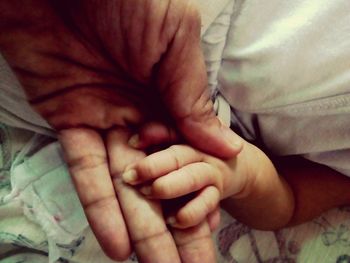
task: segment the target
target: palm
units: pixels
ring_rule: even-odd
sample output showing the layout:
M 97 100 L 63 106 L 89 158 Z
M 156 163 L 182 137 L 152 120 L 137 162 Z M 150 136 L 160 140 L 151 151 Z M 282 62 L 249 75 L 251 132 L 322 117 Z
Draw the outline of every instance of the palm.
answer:
M 103 46 L 95 44 L 98 40 L 96 33 L 97 28 L 91 28 L 87 31 L 79 25 L 84 23 L 77 23 L 68 27 L 68 22 L 50 8 L 51 7 L 38 2 L 37 6 L 31 6 L 24 10 L 24 20 L 28 21 L 28 25 L 16 24 L 16 19 L 11 17 L 5 18 L 6 24 L 1 24 L 3 34 L 0 39 L 0 45 L 5 57 L 16 72 L 26 91 L 30 101 L 36 110 L 44 116 L 52 126 L 58 129 L 79 126 L 87 126 L 99 129 L 107 129 L 115 125 L 122 125 L 126 122 L 137 122 L 137 116 L 130 110 L 136 103 L 141 111 L 140 97 L 143 102 L 154 96 L 154 89 L 144 87 L 150 85 L 152 72 L 150 66 L 147 72 L 139 73 L 124 67 L 132 63 L 125 55 L 115 54 L 109 54 Z M 106 39 L 105 45 L 116 45 L 115 50 L 118 50 L 118 41 Z M 140 81 L 140 76 L 147 74 L 148 81 Z M 30 8 L 36 8 L 38 12 L 33 14 Z M 86 16 L 82 12 L 81 19 Z

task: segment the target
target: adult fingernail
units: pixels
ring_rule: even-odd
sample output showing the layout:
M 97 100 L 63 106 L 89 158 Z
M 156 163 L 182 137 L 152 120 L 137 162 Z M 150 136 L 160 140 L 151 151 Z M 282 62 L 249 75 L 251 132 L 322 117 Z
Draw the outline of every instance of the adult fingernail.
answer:
M 152 193 L 152 187 L 150 186 L 144 186 L 140 188 L 140 192 L 145 195 L 148 196 L 150 196 Z
M 241 149 L 243 145 L 243 139 L 235 133 L 229 128 L 225 126 L 222 127 L 224 137 L 229 145 L 235 150 L 237 150 L 237 151 Z
M 136 170 L 132 169 L 125 171 L 122 175 L 123 180 L 125 183 L 132 184 L 136 182 L 137 178 L 137 174 Z
M 138 134 L 133 134 L 135 135 L 131 136 L 128 142 L 128 145 L 134 148 L 137 148 L 139 145 L 140 138 Z

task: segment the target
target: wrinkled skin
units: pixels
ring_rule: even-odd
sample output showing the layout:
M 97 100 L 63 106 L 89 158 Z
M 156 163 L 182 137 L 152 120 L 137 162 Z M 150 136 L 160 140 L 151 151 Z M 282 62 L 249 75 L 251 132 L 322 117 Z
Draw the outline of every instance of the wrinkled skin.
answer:
M 9 0 L 0 2 L 0 51 L 17 75 L 25 90 L 30 103 L 58 132 L 72 178 L 92 229 L 107 255 L 114 259 L 126 259 L 133 246 L 141 262 L 180 262 L 180 258 L 185 262 L 215 262 L 215 257 L 208 224 L 204 222 L 196 228 L 182 231 L 176 230 L 171 235 L 164 222 L 161 208 L 158 202 L 146 200 L 133 189 L 120 182 L 119 175 L 127 165 L 144 157 L 143 153 L 129 147 L 127 142 L 135 126 L 149 120 L 173 121 L 180 132 L 191 144 L 207 152 L 224 157 L 231 157 L 239 152 L 240 146 L 228 143 L 238 139 L 229 135 L 228 128 L 221 125 L 213 113 L 212 104 L 207 93 L 205 68 L 199 44 L 200 19 L 197 11 L 190 1 L 180 0 L 98 0 L 93 1 L 45 0 Z

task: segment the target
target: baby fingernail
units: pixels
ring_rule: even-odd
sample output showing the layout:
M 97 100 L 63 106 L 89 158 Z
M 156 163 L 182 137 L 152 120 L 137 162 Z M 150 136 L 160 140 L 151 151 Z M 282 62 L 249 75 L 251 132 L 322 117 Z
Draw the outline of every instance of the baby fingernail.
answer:
M 150 186 L 144 186 L 140 188 L 140 192 L 145 195 L 148 196 L 150 196 L 152 192 L 152 187 Z
M 133 134 L 135 135 L 131 136 L 128 142 L 128 145 L 134 148 L 136 148 L 140 145 L 139 144 L 140 139 L 138 134 Z
M 137 174 L 136 170 L 132 169 L 125 171 L 122 175 L 123 181 L 126 183 L 132 184 L 133 183 L 137 180 Z
M 167 221 L 167 224 L 171 225 L 175 225 L 176 223 L 176 218 L 172 216 L 168 218 L 167 217 L 166 223 Z

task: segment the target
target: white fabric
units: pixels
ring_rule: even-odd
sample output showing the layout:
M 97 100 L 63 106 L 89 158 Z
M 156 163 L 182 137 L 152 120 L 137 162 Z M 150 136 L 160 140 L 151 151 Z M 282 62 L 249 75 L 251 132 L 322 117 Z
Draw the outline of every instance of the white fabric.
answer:
M 0 52 L 0 122 L 8 125 L 14 127 L 20 128 L 50 136 L 54 136 L 54 135 L 47 122 L 36 113 L 30 106 L 25 97 L 25 93 L 21 88 L 20 84 L 4 59 Z
M 214 109 L 218 118 L 220 119 L 220 121 L 228 127 L 230 127 L 231 123 L 231 109 L 229 104 L 221 94 L 220 94 L 215 98 L 214 105 Z
M 28 132 L 28 131 L 0 125 L 0 257 L 0 262 L 23 262 L 34 263 L 41 262 L 44 255 L 48 255 L 43 262 L 67 262 L 58 259 L 68 259 L 74 262 L 98 262 L 109 263 L 114 262 L 104 255 L 89 227 L 66 166 L 61 155 L 61 150 L 58 142 L 48 137 Z M 5 261 L 1 261 L 2 255 L 8 251 L 13 251 L 14 257 L 6 257 Z M 27 249 L 16 251 L 20 246 Z M 7 187 L 7 179 L 11 184 Z
M 228 4 L 232 3 L 234 1 L 228 0 L 217 0 L 213 1 L 203 0 L 194 0 L 195 4 L 196 3 L 201 15 L 201 34 L 203 35 L 207 30 L 214 22 L 214 21 L 220 14 Z
M 259 138 L 265 146 L 274 153 L 280 155 L 298 154 L 316 162 L 322 163 L 350 176 L 350 36 L 350 2 L 345 0 L 328 1 L 312 0 L 281 1 L 277 0 L 267 1 L 248 0 L 237 1 L 230 22 L 230 27 L 222 57 L 222 63 L 218 80 L 220 91 L 233 107 L 236 118 L 249 134 Z M 224 25 L 221 30 L 223 32 L 227 30 Z

